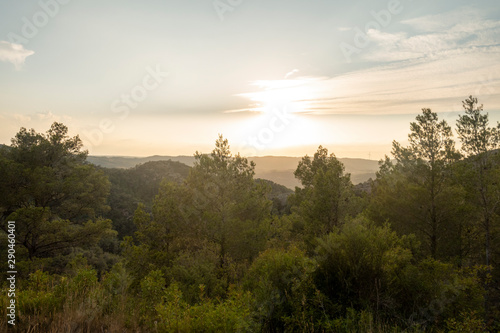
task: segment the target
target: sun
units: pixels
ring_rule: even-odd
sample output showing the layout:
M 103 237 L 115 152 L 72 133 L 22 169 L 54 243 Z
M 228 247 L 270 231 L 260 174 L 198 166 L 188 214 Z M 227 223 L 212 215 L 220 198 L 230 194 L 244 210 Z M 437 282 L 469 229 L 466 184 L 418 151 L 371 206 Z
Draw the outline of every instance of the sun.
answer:
M 287 80 L 268 80 L 254 81 L 251 85 L 259 87 L 258 91 L 239 95 L 250 100 L 249 108 L 254 114 L 245 123 L 245 131 L 248 131 L 253 143 L 259 150 L 256 154 L 263 155 L 266 151 L 275 153 L 280 150 L 320 141 L 317 121 L 307 114 L 311 111 L 310 103 L 314 98 L 313 89 L 308 85 L 309 79 L 289 79 Z
M 277 107 L 286 107 L 293 112 L 299 113 L 308 111 L 308 102 L 313 98 L 312 93 L 310 88 L 306 85 L 307 80 L 261 80 L 253 82 L 252 85 L 259 87 L 260 91 L 250 93 L 242 94 L 245 97 L 249 99 L 253 102 L 251 105 L 253 111 L 264 113 L 272 112 Z

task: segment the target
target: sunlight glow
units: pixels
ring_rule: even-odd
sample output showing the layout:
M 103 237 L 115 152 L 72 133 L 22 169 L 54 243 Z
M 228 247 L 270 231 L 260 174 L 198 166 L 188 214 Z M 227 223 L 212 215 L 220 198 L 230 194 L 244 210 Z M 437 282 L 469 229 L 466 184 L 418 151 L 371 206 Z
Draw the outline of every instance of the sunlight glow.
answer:
M 312 144 L 321 141 L 321 131 L 317 121 L 307 115 L 312 111 L 310 101 L 315 99 L 314 82 L 319 78 L 299 78 L 301 79 L 275 80 L 261 80 L 252 82 L 251 85 L 257 87 L 261 90 L 237 95 L 250 101 L 248 109 L 240 110 L 235 110 L 231 112 L 251 112 L 255 114 L 250 121 L 245 122 L 245 134 L 248 138 L 247 143 L 253 142 L 253 148 L 258 149 L 251 155 L 263 155 L 267 151 Z
M 239 94 L 237 95 L 248 99 L 253 102 L 250 107 L 249 111 L 265 113 L 269 113 L 275 106 L 285 105 L 289 106 L 294 112 L 301 113 L 311 112 L 309 101 L 314 99 L 316 94 L 310 83 L 319 79 L 317 78 L 301 78 L 290 80 L 258 80 L 251 83 L 252 86 L 259 87 L 260 91 Z

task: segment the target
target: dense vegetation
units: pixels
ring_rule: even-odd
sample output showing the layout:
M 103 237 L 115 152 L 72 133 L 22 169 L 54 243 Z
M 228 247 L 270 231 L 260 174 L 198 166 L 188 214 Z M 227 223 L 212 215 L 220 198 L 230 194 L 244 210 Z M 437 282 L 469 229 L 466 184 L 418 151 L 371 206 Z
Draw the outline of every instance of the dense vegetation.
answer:
M 141 164 L 129 169 L 105 168 L 101 169 L 108 178 L 110 182 L 110 194 L 108 200 L 110 210 L 105 213 L 105 217 L 112 220 L 115 230 L 118 231 L 118 238 L 121 239 L 125 236 L 133 235 L 136 230 L 133 220 L 134 211 L 139 203 L 144 203 L 150 211 L 153 200 L 159 189 L 160 184 L 163 179 L 180 184 L 187 176 L 189 172 L 189 167 L 182 163 L 170 161 L 157 161 Z
M 278 185 L 254 178 L 255 165 L 242 156 L 231 154 L 229 143 L 220 135 L 211 154 L 196 153 L 193 168 L 172 161 L 150 162 L 127 170 L 97 168 L 88 162 L 79 137 L 69 138 L 65 126 L 57 122 L 44 134 L 22 128 L 9 146 L 0 148 L 0 227 L 6 232 L 8 220 L 16 220 L 17 296 L 17 325 L 12 329 L 22 332 L 202 332 L 206 331 L 325 332 L 492 332 L 500 330 L 499 215 L 500 191 L 499 128 L 488 126 L 488 116 L 473 96 L 464 101 L 464 112 L 455 124 L 461 149 L 456 148 L 451 126 L 427 108 L 410 125 L 409 146 L 393 143 L 392 157 L 381 161 L 376 180 L 355 187 L 339 160 L 321 145 L 312 157 L 303 157 L 294 174 L 301 183 L 292 194 Z M 6 331 L 7 285 L 4 279 L 1 299 L 1 329 Z M 7 235 L 4 231 L 0 239 L 3 254 L 6 259 Z M 8 271 L 4 259 L 2 269 Z

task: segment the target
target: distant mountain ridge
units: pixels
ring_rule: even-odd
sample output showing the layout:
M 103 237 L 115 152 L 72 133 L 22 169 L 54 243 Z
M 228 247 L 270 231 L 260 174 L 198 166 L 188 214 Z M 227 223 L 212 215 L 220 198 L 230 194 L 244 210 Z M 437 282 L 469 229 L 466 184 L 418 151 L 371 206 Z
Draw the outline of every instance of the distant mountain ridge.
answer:
M 256 178 L 266 179 L 293 189 L 301 183 L 292 175 L 302 157 L 270 156 L 264 156 L 262 157 L 250 157 L 248 160 L 256 162 Z M 154 155 L 156 156 L 142 157 L 112 156 L 88 156 L 87 160 L 93 164 L 108 168 L 131 168 L 150 161 L 164 161 L 168 160 L 180 162 L 189 166 L 193 166 L 195 160 L 194 156 L 164 156 Z M 379 168 L 378 161 L 355 158 L 338 158 L 344 164 L 346 172 L 351 173 L 351 179 L 354 184 L 361 183 L 369 179 L 374 177 Z

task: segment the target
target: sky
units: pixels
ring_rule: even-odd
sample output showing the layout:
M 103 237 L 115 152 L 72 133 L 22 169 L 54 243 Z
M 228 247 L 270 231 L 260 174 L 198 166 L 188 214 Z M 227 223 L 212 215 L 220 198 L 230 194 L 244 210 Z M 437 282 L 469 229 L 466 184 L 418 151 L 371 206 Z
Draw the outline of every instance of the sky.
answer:
M 280 155 L 297 156 L 312 155 L 320 144 L 338 156 L 378 159 L 390 153 L 392 140 L 406 143 L 410 123 L 423 108 L 430 108 L 454 127 L 457 117 L 463 110 L 461 101 L 471 95 L 476 96 L 489 114 L 492 126 L 500 120 L 500 6 L 497 1 L 432 1 L 392 0 L 388 1 L 266 0 L 106 0 L 51 0 L 29 1 L 4 0 L 0 4 L 0 143 L 10 144 L 10 139 L 24 126 L 44 133 L 55 120 L 67 124 L 71 135 L 79 135 L 91 155 L 147 156 L 152 155 L 192 155 L 195 151 L 210 152 L 219 133 L 228 139 L 233 151 L 248 156 Z

